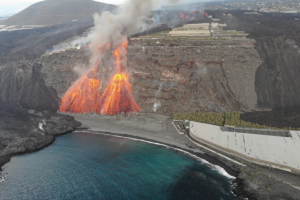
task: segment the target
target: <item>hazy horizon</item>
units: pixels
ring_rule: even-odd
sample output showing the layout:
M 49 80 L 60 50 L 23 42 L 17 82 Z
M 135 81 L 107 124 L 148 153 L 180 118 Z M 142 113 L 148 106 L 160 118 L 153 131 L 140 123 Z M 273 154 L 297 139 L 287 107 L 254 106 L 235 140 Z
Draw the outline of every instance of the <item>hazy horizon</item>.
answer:
M 38 2 L 39 2 L 43 0 L 12 0 L 10 1 L 0 2 L 0 17 L 4 17 L 8 16 L 8 17 L 13 14 L 15 14 L 25 9 L 31 5 Z M 125 0 L 95 0 L 93 1 L 101 2 L 109 4 L 113 4 L 118 5 L 122 4 Z M 211 0 L 179 0 L 181 4 L 182 3 L 186 4 L 189 3 L 202 2 L 213 1 Z M 162 5 L 165 5 L 167 1 L 168 0 L 162 0 Z

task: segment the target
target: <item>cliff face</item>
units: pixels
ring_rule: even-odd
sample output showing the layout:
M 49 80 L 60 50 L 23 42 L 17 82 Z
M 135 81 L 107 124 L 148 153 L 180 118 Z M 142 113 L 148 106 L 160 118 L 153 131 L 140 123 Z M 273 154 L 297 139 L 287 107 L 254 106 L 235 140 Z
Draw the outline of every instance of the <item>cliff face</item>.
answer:
M 184 41 L 176 40 L 172 41 L 156 40 L 149 41 L 143 40 L 135 40 L 131 41 L 128 51 L 128 67 L 132 74 L 132 88 L 137 98 L 136 99 L 142 106 L 143 110 L 149 112 L 153 111 L 153 106 L 158 106 L 157 112 L 162 113 L 171 113 L 193 111 L 206 111 L 221 112 L 233 110 L 255 110 L 257 101 L 254 80 L 256 70 L 261 63 L 259 56 L 254 48 L 254 41 L 245 39 L 234 41 Z
M 243 11 L 230 11 L 231 15 L 227 15 L 229 11 L 209 11 L 217 18 L 219 18 L 228 25 L 227 29 L 232 30 L 230 29 L 242 30 L 249 34 L 249 38 L 252 38 L 256 40 L 255 47 L 262 61 L 262 63 L 257 70 L 255 77 L 255 84 L 258 100 L 258 106 L 264 108 L 270 108 L 275 110 L 292 108 L 300 106 L 300 92 L 299 94 L 300 82 L 299 78 L 300 74 L 299 62 L 300 60 L 300 24 L 299 20 L 295 20 L 295 16 L 287 14 L 273 13 L 266 13 L 259 15 L 245 15 Z
M 73 130 L 81 125 L 79 122 L 75 121 L 73 117 L 63 115 L 55 114 L 59 107 L 60 100 L 55 89 L 46 85 L 43 75 L 40 70 L 41 70 L 42 66 L 34 62 L 22 61 L 21 62 L 8 64 L 0 69 L 0 155 L 0 166 L 9 160 L 12 155 L 23 153 L 30 151 L 34 151 L 48 145 L 54 141 L 54 136 Z
M 151 39 L 139 40 L 133 38 L 129 41 L 127 66 L 134 96 L 145 112 L 155 112 L 169 114 L 188 111 L 207 111 L 222 112 L 235 110 L 244 111 L 253 111 L 262 109 L 286 109 L 300 106 L 300 94 L 298 89 L 300 85 L 299 78 L 300 40 L 299 36 L 300 26 L 299 21 L 295 21 L 293 16 L 280 14 L 245 15 L 243 11 L 230 11 L 231 15 L 226 11 L 208 11 L 229 26 L 225 29 L 244 31 L 250 35 L 248 39 L 243 38 L 228 40 L 200 41 Z M 78 77 L 73 68 L 80 69 L 83 65 L 88 65 L 89 57 L 88 52 L 74 49 L 45 55 L 37 61 L 43 65 L 42 71 L 46 76 L 46 83 L 56 89 L 60 98 Z M 105 88 L 107 81 L 112 74 L 112 58 L 107 54 L 101 64 L 101 89 Z
M 74 118 L 69 116 L 56 114 L 54 115 L 48 115 L 41 113 L 36 114 L 32 114 L 12 108 L 9 109 L 1 107 L 0 112 L 0 168 L 3 158 L 7 161 L 6 157 L 9 156 L 9 157 L 13 155 L 28 152 L 35 151 L 44 147 L 50 144 L 54 141 L 54 136 L 62 134 L 73 130 L 81 125 L 80 123 L 74 120 Z
M 254 48 L 254 41 L 249 39 L 216 41 L 158 40 L 133 40 L 129 41 L 127 66 L 133 93 L 135 99 L 145 112 L 154 112 L 154 110 L 159 113 L 170 114 L 187 111 L 210 111 L 221 112 L 233 110 L 256 110 L 257 98 L 255 90 L 255 73 L 261 62 L 260 58 Z M 58 94 L 61 98 L 67 90 L 78 77 L 74 70 L 88 64 L 89 56 L 82 50 L 73 49 L 44 55 L 37 61 L 43 65 L 42 71 L 45 75 L 47 84 L 54 87 L 58 92 Z M 104 89 L 110 77 L 113 73 L 111 53 L 109 51 L 101 63 L 100 72 L 101 88 Z
M 58 96 L 62 98 L 64 94 L 74 82 L 78 78 L 78 74 L 76 73 L 76 69 L 81 69 L 85 67 L 85 66 L 89 66 L 89 56 L 82 50 L 73 49 L 71 50 L 63 51 L 46 54 L 37 60 L 37 62 L 41 63 L 43 67 L 41 71 L 44 75 L 46 84 L 54 88 L 58 92 Z
M 56 112 L 59 108 L 60 100 L 57 95 L 56 91 L 51 87 L 46 86 L 43 76 L 40 71 L 42 66 L 36 63 L 26 62 L 28 61 L 23 61 L 18 63 L 12 63 L 7 65 L 0 70 L 0 102 L 6 104 L 10 104 L 23 107 L 22 108 L 34 110 L 39 111 L 52 111 Z
M 278 109 L 298 107 L 300 106 L 300 89 L 299 91 L 300 83 L 300 69 L 299 65 L 300 61 L 300 48 L 293 39 L 288 39 L 285 37 L 277 37 L 275 38 L 266 38 L 262 39 L 257 43 L 256 48 L 260 54 L 262 60 L 264 60 L 263 64 L 259 67 L 256 73 L 256 88 L 257 94 L 259 98 L 257 103 L 262 107 L 269 107 L 273 109 Z

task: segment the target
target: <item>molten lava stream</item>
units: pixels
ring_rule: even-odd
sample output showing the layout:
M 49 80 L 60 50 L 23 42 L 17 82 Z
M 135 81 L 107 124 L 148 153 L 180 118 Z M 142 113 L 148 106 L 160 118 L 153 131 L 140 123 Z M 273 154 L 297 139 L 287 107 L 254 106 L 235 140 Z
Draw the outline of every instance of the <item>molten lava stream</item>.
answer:
M 99 105 L 101 105 L 97 111 L 97 113 L 105 114 L 109 115 L 113 115 L 124 112 L 138 112 L 142 110 L 135 101 L 132 95 L 131 85 L 128 81 L 128 75 L 122 71 L 125 71 L 124 59 L 122 59 L 122 56 L 126 55 L 127 51 L 126 52 L 127 46 L 127 40 L 121 46 L 117 47 L 113 54 L 116 58 L 115 63 L 117 68 L 117 72 L 110 80 L 106 88 L 101 97 Z
M 80 113 L 96 112 L 99 106 L 98 104 L 98 100 L 101 96 L 100 91 L 100 80 L 95 79 L 96 68 L 86 74 L 77 81 L 66 93 L 62 99 L 62 104 L 61 102 L 60 110 L 61 112 Z M 90 74 L 94 78 L 88 78 Z
M 110 115 L 114 115 L 123 112 L 137 112 L 141 111 L 141 109 L 135 101 L 132 95 L 131 86 L 129 82 L 128 81 L 128 75 L 124 73 L 118 73 L 111 79 L 100 100 L 101 109 L 97 110 L 97 113 L 105 114 Z

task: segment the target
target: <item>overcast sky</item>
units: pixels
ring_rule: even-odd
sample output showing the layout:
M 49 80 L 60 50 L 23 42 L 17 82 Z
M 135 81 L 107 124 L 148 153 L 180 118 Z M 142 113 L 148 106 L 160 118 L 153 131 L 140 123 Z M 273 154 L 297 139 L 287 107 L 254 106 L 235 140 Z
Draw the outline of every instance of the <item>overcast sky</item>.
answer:
M 15 13 L 19 12 L 27 7 L 32 4 L 38 2 L 42 0 L 0 0 L 0 16 L 7 15 L 5 14 Z M 126 0 L 94 0 L 96 1 L 113 4 L 121 4 Z M 190 2 L 193 2 L 198 1 L 196 0 L 182 0 L 180 1 L 186 3 Z M 201 1 L 201 0 L 197 0 L 199 1 Z M 205 0 L 202 0 L 203 1 Z

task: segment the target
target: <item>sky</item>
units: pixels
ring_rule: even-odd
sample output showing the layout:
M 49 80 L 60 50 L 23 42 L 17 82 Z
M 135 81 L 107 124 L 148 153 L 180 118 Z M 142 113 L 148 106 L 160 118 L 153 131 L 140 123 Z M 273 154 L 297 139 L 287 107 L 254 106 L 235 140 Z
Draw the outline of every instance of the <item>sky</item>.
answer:
M 42 0 L 0 0 L 0 17 L 3 16 L 15 13 L 17 13 L 34 3 L 41 1 Z M 113 4 L 121 4 L 126 0 L 94 0 L 96 1 Z M 193 2 L 197 0 L 182 0 L 182 2 L 184 1 L 185 3 L 189 2 Z

